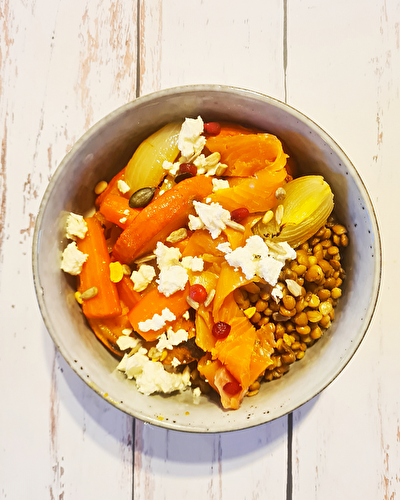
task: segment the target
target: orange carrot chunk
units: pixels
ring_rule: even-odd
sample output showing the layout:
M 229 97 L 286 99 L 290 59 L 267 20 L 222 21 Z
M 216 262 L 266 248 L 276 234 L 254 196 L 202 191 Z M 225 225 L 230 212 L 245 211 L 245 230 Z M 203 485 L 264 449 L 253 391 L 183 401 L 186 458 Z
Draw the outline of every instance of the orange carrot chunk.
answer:
M 93 331 L 99 340 L 112 352 L 120 357 L 124 356 L 117 344 L 117 339 L 124 335 L 123 330 L 132 328 L 131 327 L 126 315 L 117 316 L 114 318 L 88 318 L 88 321 Z
M 100 206 L 99 210 L 104 216 L 108 221 L 113 223 L 124 229 L 133 221 L 140 212 L 140 209 L 134 209 L 129 206 L 129 200 L 126 198 L 117 194 L 110 194 L 106 197 L 105 197 Z
M 267 167 L 259 171 L 253 176 L 245 178 L 234 178 L 230 179 L 230 188 L 218 190 L 209 196 L 211 202 L 215 202 L 219 203 L 226 209 L 230 211 L 246 206 L 250 213 L 259 212 L 264 212 L 275 206 L 277 202 L 275 195 L 277 188 L 282 186 L 287 175 L 286 169 L 282 167 L 279 171 L 270 171 Z
M 113 254 L 116 259 L 124 263 L 130 263 L 136 258 L 151 251 L 155 248 L 157 241 L 164 241 L 171 232 L 183 227 L 187 224 L 189 214 L 194 213 L 193 200 L 200 200 L 211 193 L 213 188 L 211 177 L 199 175 L 182 181 L 147 205 L 122 233 L 114 246 Z
M 77 242 L 78 249 L 82 252 L 88 255 L 87 261 L 84 263 L 79 281 L 79 290 L 81 293 L 90 288 L 96 287 L 98 291 L 97 295 L 92 298 L 83 301 L 82 308 L 83 312 L 87 318 L 108 318 L 117 316 L 121 314 L 121 307 L 116 285 L 110 279 L 110 271 L 109 269 L 110 259 L 102 227 L 97 219 L 91 217 L 85 219 L 88 227 L 88 230 L 85 238 Z
M 174 314 L 177 321 L 190 307 L 186 299 L 189 293 L 189 284 L 187 284 L 184 290 L 178 291 L 167 297 L 155 288 L 145 295 L 128 313 L 128 318 L 134 330 L 139 334 L 147 341 L 151 341 L 155 340 L 164 332 L 166 328 L 162 328 L 157 330 L 149 330 L 145 332 L 141 330 L 139 323 L 152 319 L 155 314 L 161 315 L 165 307 Z M 169 327 L 172 323 L 168 322 Z
M 111 194 L 117 194 L 121 195 L 121 193 L 118 188 L 118 181 L 120 180 L 124 180 L 126 167 L 125 167 L 112 178 L 108 184 L 107 188 L 99 195 L 97 197 L 95 203 L 97 208 L 98 207 L 99 207 L 106 197 L 110 195 Z M 125 196 L 128 197 L 128 195 Z
M 283 151 L 281 142 L 274 135 L 262 133 L 257 133 L 253 134 L 239 134 L 227 136 L 218 135 L 207 140 L 206 146 L 212 152 L 219 152 L 221 156 L 221 163 L 229 165 L 223 175 L 245 177 L 253 175 L 258 171 L 266 167 L 273 169 L 282 168 L 286 163 L 287 156 Z
M 124 275 L 121 281 L 116 284 L 118 292 L 120 299 L 129 309 L 129 310 L 133 308 L 142 298 L 141 294 L 134 290 L 134 285 L 132 281 L 129 276 Z

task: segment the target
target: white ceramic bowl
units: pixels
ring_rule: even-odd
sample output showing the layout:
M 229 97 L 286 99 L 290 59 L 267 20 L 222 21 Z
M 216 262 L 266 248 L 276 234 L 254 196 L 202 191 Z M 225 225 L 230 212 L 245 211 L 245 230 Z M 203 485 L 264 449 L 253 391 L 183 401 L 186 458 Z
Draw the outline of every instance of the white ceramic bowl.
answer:
M 44 196 L 37 219 L 33 245 L 33 273 L 40 309 L 49 332 L 64 358 L 85 383 L 117 408 L 144 421 L 167 428 L 193 432 L 221 432 L 241 429 L 257 425 L 287 414 L 317 395 L 340 373 L 355 353 L 367 330 L 376 305 L 381 276 L 381 253 L 379 232 L 374 210 L 363 182 L 350 160 L 330 136 L 303 114 L 283 103 L 255 92 L 226 86 L 200 85 L 169 89 L 142 97 L 116 110 L 91 128 L 76 144 L 55 172 Z M 74 297 L 74 281 L 60 270 L 60 256 L 66 244 L 64 234 L 65 217 L 68 212 L 84 213 L 94 205 L 93 188 L 98 181 L 110 178 L 123 168 L 141 141 L 168 122 L 200 115 L 206 121 L 233 121 L 270 132 L 282 140 L 285 149 L 297 162 L 302 173 L 320 173 L 330 183 L 335 196 L 335 211 L 340 221 L 348 227 L 350 243 L 343 263 L 348 275 L 343 287 L 343 295 L 337 308 L 335 321 L 320 341 L 313 346 L 302 361 L 294 364 L 286 375 L 279 380 L 263 384 L 257 397 L 245 398 L 239 411 L 226 411 L 203 395 L 199 404 L 194 404 L 190 391 L 174 396 L 144 396 L 137 391 L 133 382 L 126 380 L 123 374 L 115 371 L 118 362 L 96 338 L 88 326 Z

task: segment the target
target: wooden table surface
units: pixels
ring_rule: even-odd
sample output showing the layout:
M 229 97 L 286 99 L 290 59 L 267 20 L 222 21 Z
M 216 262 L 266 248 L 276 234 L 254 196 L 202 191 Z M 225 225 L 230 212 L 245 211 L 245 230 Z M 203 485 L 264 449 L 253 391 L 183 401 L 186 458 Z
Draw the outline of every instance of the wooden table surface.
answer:
M 395 0 L 336 1 L 324 0 L 112 0 L 0 0 L 0 326 L 2 345 L 0 352 L 0 499 L 46 499 L 148 500 L 157 499 L 336 499 L 391 500 L 400 496 L 400 330 L 396 314 L 399 310 L 398 211 L 400 176 L 399 154 L 400 90 L 400 2 Z M 87 387 L 58 354 L 40 316 L 33 285 L 31 266 L 31 245 L 36 215 L 47 183 L 65 154 L 86 130 L 112 110 L 140 96 L 162 88 L 195 83 L 227 84 L 257 90 L 286 102 L 308 115 L 330 133 L 348 154 L 364 180 L 378 214 L 383 246 L 383 281 L 374 321 L 351 363 L 324 392 L 288 416 L 250 430 L 225 434 L 195 435 L 169 431 L 136 421 L 108 404 Z

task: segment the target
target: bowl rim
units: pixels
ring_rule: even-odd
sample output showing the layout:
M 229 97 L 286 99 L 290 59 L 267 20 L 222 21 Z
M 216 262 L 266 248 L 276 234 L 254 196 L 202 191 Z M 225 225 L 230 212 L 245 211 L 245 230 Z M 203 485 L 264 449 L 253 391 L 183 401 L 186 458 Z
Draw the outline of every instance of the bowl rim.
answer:
M 336 140 L 316 122 L 307 115 L 285 102 L 258 91 L 229 85 L 211 84 L 197 84 L 176 86 L 148 93 L 120 106 L 104 116 L 89 128 L 73 145 L 69 152 L 64 156 L 54 172 L 43 194 L 36 219 L 32 243 L 32 269 L 34 286 L 40 312 L 47 330 L 60 353 L 66 362 L 79 377 L 87 385 L 106 401 L 125 413 L 133 417 L 156 426 L 176 431 L 206 434 L 232 432 L 252 428 L 288 415 L 308 402 L 324 390 L 341 374 L 355 354 L 364 339 L 371 324 L 381 292 L 382 274 L 382 246 L 381 235 L 376 211 L 367 188 L 358 171 L 350 159 Z M 267 418 L 262 422 L 249 422 L 247 426 L 233 427 L 228 429 L 204 430 L 163 421 L 144 415 L 139 411 L 135 413 L 122 408 L 106 397 L 101 389 L 93 382 L 88 384 L 79 371 L 67 358 L 63 349 L 59 344 L 47 311 L 38 266 L 38 252 L 42 222 L 47 203 L 51 195 L 53 188 L 65 167 L 84 143 L 102 129 L 105 124 L 121 115 L 156 99 L 173 95 L 200 92 L 217 93 L 221 91 L 230 94 L 250 98 L 267 103 L 289 113 L 304 123 L 312 130 L 341 157 L 347 168 L 351 170 L 351 176 L 362 194 L 370 219 L 375 246 L 374 251 L 374 259 L 373 288 L 371 292 L 371 301 L 364 316 L 364 325 L 358 341 L 352 345 L 351 353 L 328 381 L 320 386 L 316 392 L 300 403 L 294 403 L 280 415 Z

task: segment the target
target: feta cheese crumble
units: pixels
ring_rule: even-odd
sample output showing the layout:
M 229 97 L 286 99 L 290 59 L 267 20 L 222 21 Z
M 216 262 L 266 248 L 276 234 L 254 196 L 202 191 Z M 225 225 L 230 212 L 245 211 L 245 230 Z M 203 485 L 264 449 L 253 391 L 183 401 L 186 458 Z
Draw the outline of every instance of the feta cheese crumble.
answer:
M 158 242 L 154 253 L 157 259 L 157 264 L 160 269 L 166 268 L 171 266 L 179 264 L 179 260 L 181 256 L 181 253 L 179 249 L 174 247 L 169 247 L 160 242 Z
M 181 164 L 182 163 L 178 162 L 173 163 L 168 161 L 169 160 L 164 160 L 163 164 L 162 165 L 163 169 L 168 171 L 171 175 L 175 176 L 178 172 L 179 168 Z
M 76 242 L 72 242 L 64 249 L 62 256 L 61 269 L 66 272 L 72 275 L 78 275 L 81 273 L 83 265 L 86 261 L 89 255 L 80 251 L 77 247 Z
M 225 255 L 226 261 L 232 266 L 236 268 L 241 268 L 247 279 L 251 279 L 257 276 L 264 279 L 272 286 L 276 286 L 280 272 L 284 265 L 286 259 L 294 259 L 297 253 L 286 243 L 278 243 L 279 248 L 282 248 L 282 253 L 279 253 L 279 258 L 277 252 L 272 252 L 260 236 L 254 235 L 247 239 L 245 246 L 240 247 Z
M 159 276 L 156 280 L 158 286 L 158 290 L 167 297 L 180 290 L 184 289 L 189 278 L 187 271 L 180 261 L 181 254 L 178 248 L 173 247 L 169 247 L 158 241 L 155 253 L 157 260 L 157 264 L 160 270 Z M 196 260 L 194 265 L 199 266 L 199 264 Z M 184 261 L 188 263 L 190 261 Z
M 193 205 L 197 213 L 198 217 L 189 215 L 189 228 L 192 230 L 198 229 L 204 227 L 210 232 L 212 238 L 214 239 L 218 237 L 222 230 L 226 229 L 226 222 L 231 220 L 230 212 L 226 210 L 218 203 L 205 204 L 194 200 Z
M 220 251 L 226 254 L 229 253 L 231 253 L 233 251 L 231 247 L 229 242 L 223 242 L 225 243 L 220 243 L 216 248 Z
M 124 181 L 120 179 L 119 181 L 118 179 L 117 185 L 118 189 L 122 194 L 126 194 L 130 189 L 129 185 Z
M 187 256 L 187 257 L 182 258 L 182 266 L 185 268 L 194 272 L 199 272 L 203 270 L 204 266 L 204 261 L 202 258 L 198 257 Z
M 178 360 L 175 356 L 171 362 L 171 366 L 176 367 L 180 365 L 181 364 L 179 360 Z
M 164 308 L 161 315 L 156 314 L 150 319 L 138 323 L 139 330 L 143 332 L 147 332 L 148 331 L 153 330 L 157 331 L 165 326 L 167 321 L 172 321 L 176 319 L 176 317 L 168 308 Z
M 283 297 L 283 292 L 282 288 L 278 285 L 277 285 L 272 289 L 271 294 L 271 296 L 277 304 Z
M 84 239 L 86 235 L 88 228 L 83 216 L 76 214 L 71 212 L 67 217 L 66 226 L 66 238 L 76 241 L 78 237 L 80 239 Z
M 179 265 L 173 265 L 169 267 L 163 268 L 160 271 L 159 277 L 155 280 L 158 284 L 158 290 L 162 293 L 167 297 L 171 296 L 171 295 L 180 290 L 184 290 L 186 284 L 189 278 L 187 271 L 182 265 L 178 264 Z
M 226 189 L 230 187 L 229 182 L 226 180 L 215 178 L 212 179 L 213 188 L 213 192 L 217 191 L 221 189 Z
M 119 348 L 123 351 L 128 349 L 132 349 L 138 346 L 141 342 L 139 339 L 132 337 L 124 335 L 118 338 L 116 342 Z
M 202 119 L 199 115 L 197 119 L 186 118 L 181 128 L 178 139 L 178 147 L 181 152 L 181 155 L 188 160 L 191 160 L 200 154 L 204 147 L 207 139 L 202 135 L 204 130 L 204 124 Z
M 142 264 L 137 271 L 133 271 L 131 275 L 131 279 L 134 284 L 134 291 L 140 292 L 146 289 L 156 275 L 154 267 L 146 264 Z
M 156 346 L 156 349 L 161 352 L 165 349 L 172 350 L 174 346 L 176 346 L 183 342 L 188 340 L 188 333 L 185 329 L 180 329 L 175 332 L 173 331 L 172 327 L 169 327 L 166 333 L 164 333 L 158 338 L 158 342 Z
M 125 355 L 119 364 L 117 369 L 125 373 L 129 379 L 135 379 L 138 391 L 146 395 L 152 394 L 156 392 L 166 393 L 167 394 L 177 391 L 181 392 L 191 386 L 190 377 L 190 371 L 188 367 L 181 373 L 170 373 L 165 370 L 161 362 L 153 362 L 147 356 L 147 349 L 141 348 L 132 356 Z

